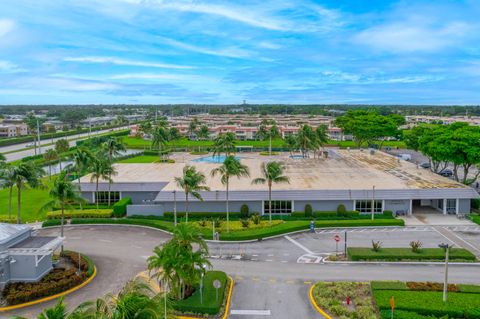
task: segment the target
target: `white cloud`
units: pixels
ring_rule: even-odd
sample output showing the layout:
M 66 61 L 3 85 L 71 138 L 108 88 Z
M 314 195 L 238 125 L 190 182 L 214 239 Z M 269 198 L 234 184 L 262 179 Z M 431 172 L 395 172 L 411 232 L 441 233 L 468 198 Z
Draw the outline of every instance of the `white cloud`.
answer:
M 26 71 L 25 69 L 21 68 L 17 65 L 8 61 L 2 60 L 0 60 L 0 73 L 17 73 Z
M 63 60 L 69 62 L 92 63 L 108 63 L 118 65 L 132 66 L 147 67 L 161 68 L 178 69 L 192 69 L 196 67 L 182 65 L 159 63 L 130 60 L 113 57 L 91 56 L 86 56 L 84 57 L 67 57 Z
M 280 49 L 282 46 L 275 43 L 269 42 L 267 41 L 263 41 L 258 43 L 258 46 L 262 48 L 274 50 Z
M 237 48 L 229 48 L 221 49 L 217 50 L 198 46 L 163 37 L 159 37 L 159 40 L 168 45 L 189 51 L 210 55 L 230 57 L 233 58 L 245 58 L 251 56 L 252 53 L 249 51 Z
M 409 21 L 390 23 L 373 27 L 361 32 L 354 37 L 355 42 L 362 44 L 367 45 L 379 50 L 396 52 L 435 51 L 449 47 L 459 43 L 462 38 L 467 35 L 471 28 L 465 22 L 452 22 L 442 25 L 431 25 L 423 23 L 417 20 Z
M 15 22 L 13 20 L 7 19 L 0 19 L 0 37 L 2 37 L 13 30 L 15 26 Z

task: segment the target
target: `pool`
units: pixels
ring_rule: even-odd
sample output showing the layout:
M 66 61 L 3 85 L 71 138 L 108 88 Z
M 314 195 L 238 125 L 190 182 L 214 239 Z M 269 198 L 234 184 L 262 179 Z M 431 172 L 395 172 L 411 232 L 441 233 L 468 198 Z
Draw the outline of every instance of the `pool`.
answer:
M 198 158 L 191 161 L 193 162 L 197 162 L 214 163 L 222 163 L 225 161 L 226 157 L 225 155 L 217 155 L 215 156 L 209 156 Z M 235 157 L 238 159 L 239 159 L 239 157 Z

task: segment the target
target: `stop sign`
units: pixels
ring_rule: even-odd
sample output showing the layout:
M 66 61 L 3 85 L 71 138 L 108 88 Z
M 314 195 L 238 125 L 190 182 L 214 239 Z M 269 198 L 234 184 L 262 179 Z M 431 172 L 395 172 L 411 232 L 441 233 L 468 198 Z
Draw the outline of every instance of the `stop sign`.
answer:
M 341 239 L 339 235 L 338 234 L 334 236 L 334 240 L 337 242 L 340 242 Z

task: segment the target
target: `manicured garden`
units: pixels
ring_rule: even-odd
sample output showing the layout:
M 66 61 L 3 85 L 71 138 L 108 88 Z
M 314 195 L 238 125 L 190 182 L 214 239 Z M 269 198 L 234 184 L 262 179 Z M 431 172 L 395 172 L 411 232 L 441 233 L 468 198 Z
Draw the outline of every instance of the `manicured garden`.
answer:
M 139 155 L 137 156 L 121 160 L 117 163 L 155 163 L 159 162 L 160 159 L 158 155 L 157 156 L 151 155 Z
M 468 285 L 449 285 L 448 290 L 447 304 L 443 304 L 443 285 L 438 283 L 407 283 L 402 286 L 398 282 L 394 282 L 390 285 L 388 282 L 379 284 L 372 282 L 372 290 L 375 301 L 381 313 L 381 317 L 385 319 L 391 318 L 391 308 L 390 301 L 393 295 L 395 305 L 394 318 L 407 319 L 426 318 L 425 316 L 433 316 L 428 318 L 461 318 L 476 319 L 480 318 L 480 286 Z
M 476 319 L 480 318 L 480 286 L 476 285 L 452 284 L 448 285 L 448 294 L 447 303 L 443 303 L 443 283 L 419 282 L 381 281 L 374 281 L 370 283 L 354 282 L 318 282 L 312 289 L 313 299 L 317 306 L 330 315 L 338 318 L 373 319 L 379 318 L 386 319 L 392 318 L 392 296 L 394 304 L 393 318 L 402 319 L 432 319 L 439 318 Z M 346 300 L 349 299 L 350 305 Z
M 347 252 L 348 258 L 353 261 L 443 261 L 445 258 L 445 251 L 441 248 L 422 248 L 417 251 L 414 251 L 410 248 L 381 248 L 376 251 L 372 248 L 356 247 L 348 247 Z M 449 259 L 452 261 L 475 261 L 476 259 L 475 255 L 463 248 L 450 248 Z

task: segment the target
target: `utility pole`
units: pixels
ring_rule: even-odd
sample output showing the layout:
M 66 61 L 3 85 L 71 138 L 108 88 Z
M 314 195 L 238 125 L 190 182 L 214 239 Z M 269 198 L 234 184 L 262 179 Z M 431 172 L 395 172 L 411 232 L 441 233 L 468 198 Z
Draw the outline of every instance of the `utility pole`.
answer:
M 375 186 L 373 186 L 372 190 L 372 194 L 371 211 L 371 220 L 374 220 L 375 203 Z
M 444 305 L 447 301 L 448 279 L 448 270 L 449 256 L 449 252 L 450 248 L 454 245 L 445 244 L 443 243 L 439 245 L 439 247 L 444 249 L 445 251 L 445 263 L 444 280 L 443 295 L 443 299 Z

